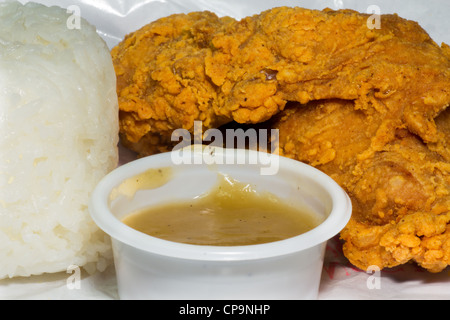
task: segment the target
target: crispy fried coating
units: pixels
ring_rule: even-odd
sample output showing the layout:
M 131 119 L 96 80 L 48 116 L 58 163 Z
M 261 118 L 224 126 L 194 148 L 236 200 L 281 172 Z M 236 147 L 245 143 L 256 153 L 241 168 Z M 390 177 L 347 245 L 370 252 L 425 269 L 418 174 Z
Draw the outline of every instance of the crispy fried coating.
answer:
M 450 108 L 437 117 L 437 133 L 445 138 L 438 143 L 424 143 L 422 139 L 405 128 L 389 126 L 382 113 L 374 112 L 370 114 L 365 111 L 356 109 L 354 101 L 342 100 L 314 101 L 304 106 L 290 106 L 272 121 L 272 126 L 279 129 L 281 154 L 310 164 L 328 174 L 346 190 L 352 200 L 353 210 L 351 221 L 340 234 L 344 242 L 344 255 L 355 265 L 364 270 L 373 265 L 383 268 L 396 266 L 413 260 L 430 272 L 440 272 L 450 263 L 450 162 L 449 151 L 446 147 L 450 142 Z
M 237 21 L 229 17 L 219 18 L 211 12 L 198 12 L 174 15 L 158 20 L 127 36 L 112 52 L 118 81 L 117 90 L 119 96 L 121 135 L 128 146 L 143 154 L 164 151 L 175 128 L 192 129 L 194 120 L 202 120 L 205 128 L 215 127 L 233 120 L 239 123 L 257 123 L 267 120 L 284 108 L 287 101 L 297 101 L 304 104 L 313 100 L 338 98 L 355 101 L 359 109 L 375 109 L 399 120 L 425 141 L 436 142 L 438 137 L 433 119 L 448 103 L 449 92 L 448 83 L 448 59 L 442 54 L 442 50 L 417 23 L 403 19 L 395 15 L 382 15 L 380 29 L 369 29 L 367 25 L 368 15 L 349 10 L 337 11 L 328 10 L 320 11 L 296 8 L 280 7 Z M 425 76 L 428 81 L 417 81 Z M 145 143 L 138 143 L 144 137 Z
M 117 90 L 120 108 L 120 130 L 124 144 L 141 153 L 149 154 L 166 151 L 169 144 L 172 131 L 178 128 L 191 128 L 194 120 L 203 120 L 205 126 L 215 126 L 221 124 L 221 120 L 214 115 L 214 107 L 217 103 L 217 89 L 205 74 L 205 61 L 213 34 L 226 23 L 227 18 L 221 19 L 209 12 L 196 12 L 188 15 L 175 15 L 156 21 L 129 35 L 111 52 L 117 77 Z
M 349 10 L 314 10 L 280 7 L 238 21 L 227 17 L 220 18 L 208 11 L 174 15 L 158 20 L 127 36 L 112 52 L 118 83 L 121 137 L 126 146 L 144 155 L 170 150 L 173 143 L 171 136 L 174 130 L 180 128 L 192 130 L 194 121 L 201 120 L 205 129 L 218 127 L 231 121 L 246 124 L 255 124 L 270 120 L 272 125 L 280 130 L 281 149 L 284 155 L 312 164 L 332 176 L 351 196 L 354 207 L 352 219 L 341 235 L 345 242 L 343 250 L 352 263 L 363 269 L 371 265 L 388 268 L 413 260 L 434 273 L 448 266 L 450 251 L 449 211 L 450 115 L 446 109 L 450 102 L 450 48 L 444 44 L 438 46 L 417 23 L 392 15 L 381 15 L 381 29 L 370 29 L 367 23 L 369 16 Z

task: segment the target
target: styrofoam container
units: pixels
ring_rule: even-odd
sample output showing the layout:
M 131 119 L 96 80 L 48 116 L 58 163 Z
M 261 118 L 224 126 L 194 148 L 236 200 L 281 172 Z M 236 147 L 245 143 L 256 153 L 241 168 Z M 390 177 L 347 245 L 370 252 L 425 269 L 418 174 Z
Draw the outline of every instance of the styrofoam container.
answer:
M 338 233 L 347 223 L 351 214 L 351 202 L 345 192 L 328 176 L 316 169 L 303 163 L 275 155 L 247 150 L 236 150 L 217 148 L 195 149 L 191 148 L 142 158 L 119 167 L 100 182 L 92 195 L 89 209 L 94 220 L 112 239 L 119 294 L 122 299 L 317 299 L 326 242 Z M 122 217 L 138 209 L 174 201 L 190 199 L 206 193 L 215 186 L 219 173 L 226 174 L 239 181 L 252 184 L 258 191 L 272 193 L 289 203 L 306 206 L 323 218 L 323 222 L 315 228 L 301 235 L 284 240 L 264 244 L 241 246 L 208 246 L 177 243 L 153 237 L 137 231 L 120 222 Z M 167 182 L 155 187 L 139 190 L 131 196 L 117 191 L 123 182 L 150 169 L 170 168 L 171 175 Z

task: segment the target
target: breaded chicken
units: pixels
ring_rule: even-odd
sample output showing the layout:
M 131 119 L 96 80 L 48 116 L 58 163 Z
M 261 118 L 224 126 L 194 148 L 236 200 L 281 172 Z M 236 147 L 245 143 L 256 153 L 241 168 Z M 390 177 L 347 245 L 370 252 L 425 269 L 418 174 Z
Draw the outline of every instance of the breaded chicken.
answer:
M 367 15 L 348 10 L 338 11 L 327 10 L 321 11 L 283 7 L 274 9 L 237 21 L 228 17 L 220 18 L 208 11 L 174 15 L 158 20 L 127 36 L 112 52 L 118 82 L 117 89 L 120 106 L 121 136 L 128 146 L 143 154 L 149 154 L 165 150 L 174 129 L 181 128 L 192 130 L 194 120 L 201 120 L 205 129 L 215 127 L 233 120 L 239 123 L 257 123 L 267 120 L 284 108 L 287 101 L 297 101 L 304 104 L 313 100 L 338 98 L 355 101 L 358 109 L 376 109 L 406 126 L 425 141 L 436 142 L 438 138 L 433 118 L 448 104 L 450 93 L 448 82 L 448 59 L 442 54 L 442 50 L 417 23 L 403 19 L 395 15 L 382 15 L 380 29 L 368 29 Z
M 364 270 L 373 265 L 383 268 L 396 266 L 412 260 L 432 272 L 439 272 L 450 263 L 450 162 L 449 151 L 446 147 L 450 142 L 450 108 L 437 117 L 437 133 L 445 138 L 439 143 L 425 144 L 418 136 L 403 128 L 391 127 L 384 120 L 383 114 L 376 112 L 370 113 L 356 109 L 353 101 L 337 100 L 313 101 L 305 106 L 291 105 L 271 122 L 272 127 L 279 129 L 280 143 L 280 151 L 282 155 L 313 165 L 329 175 L 345 189 L 352 200 L 353 210 L 351 221 L 341 233 L 341 237 L 344 241 L 344 255 L 355 265 Z
M 368 16 L 349 10 L 338 11 L 280 7 L 237 21 L 229 17 L 220 18 L 209 12 L 173 15 L 156 21 L 129 35 L 112 52 L 118 81 L 117 92 L 119 97 L 121 137 L 126 146 L 144 155 L 170 150 L 174 143 L 171 134 L 178 128 L 193 130 L 195 120 L 202 121 L 204 129 L 215 128 L 232 121 L 244 124 L 258 124 L 279 115 L 273 125 L 279 129 L 284 154 L 318 167 L 330 175 L 348 191 L 354 203 L 355 211 L 351 221 L 342 234 L 345 244 L 345 255 L 355 264 L 363 269 L 372 264 L 384 268 L 414 260 L 432 272 L 442 270 L 448 263 L 449 243 L 447 239 L 449 222 L 448 179 L 450 121 L 448 111 L 444 111 L 450 103 L 450 48 L 446 45 L 438 46 L 417 23 L 392 15 L 381 15 L 381 29 L 369 29 Z M 288 103 L 293 106 L 283 111 Z
M 158 20 L 129 35 L 111 52 L 117 76 L 117 90 L 120 107 L 120 124 L 122 140 L 124 144 L 141 153 L 149 154 L 166 151 L 173 130 L 179 128 L 191 128 L 195 120 L 202 120 L 206 126 L 217 126 L 223 123 L 214 115 L 214 105 L 217 105 L 217 89 L 205 74 L 204 63 L 213 34 L 225 24 L 226 18 L 222 20 L 212 13 L 206 12 L 196 12 L 188 15 L 180 14 Z

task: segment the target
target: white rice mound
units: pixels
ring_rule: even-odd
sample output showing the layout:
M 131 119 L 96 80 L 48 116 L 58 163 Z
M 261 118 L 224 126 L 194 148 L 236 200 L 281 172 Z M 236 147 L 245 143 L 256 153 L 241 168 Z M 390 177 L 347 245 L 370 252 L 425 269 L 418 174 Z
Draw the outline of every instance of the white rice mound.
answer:
M 112 262 L 110 239 L 95 225 L 88 212 L 87 205 L 91 192 L 102 177 L 118 165 L 118 105 L 116 91 L 116 79 L 109 51 L 105 43 L 98 35 L 95 28 L 82 19 L 79 28 L 73 28 L 74 17 L 72 13 L 58 7 L 48 7 L 31 3 L 24 5 L 17 2 L 0 2 L 0 279 L 11 277 L 65 271 L 71 266 L 82 266 L 90 273 L 103 270 Z

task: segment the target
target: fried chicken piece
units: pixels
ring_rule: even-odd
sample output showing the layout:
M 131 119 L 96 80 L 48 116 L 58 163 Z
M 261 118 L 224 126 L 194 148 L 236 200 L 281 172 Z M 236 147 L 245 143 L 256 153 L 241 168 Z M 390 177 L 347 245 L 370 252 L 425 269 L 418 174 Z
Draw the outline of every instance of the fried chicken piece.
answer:
M 344 241 L 344 253 L 351 263 L 364 270 L 373 265 L 383 268 L 396 266 L 413 260 L 430 272 L 440 272 L 450 263 L 450 154 L 447 147 L 450 143 L 450 108 L 436 118 L 437 134 L 443 138 L 437 143 L 424 143 L 420 137 L 401 127 L 392 125 L 385 120 L 385 115 L 376 111 L 359 110 L 353 101 L 337 100 L 313 101 L 305 106 L 290 106 L 272 122 L 272 126 L 279 129 L 281 154 L 310 164 L 328 174 L 346 190 L 352 200 L 353 212 L 351 220 L 341 233 L 341 237 Z
M 179 128 L 191 128 L 194 120 L 203 120 L 205 126 L 217 126 L 222 124 L 220 119 L 215 117 L 212 105 L 217 103 L 217 90 L 205 74 L 204 63 L 213 34 L 227 22 L 228 18 L 220 19 L 210 12 L 195 12 L 188 15 L 180 14 L 158 20 L 129 35 L 111 51 L 117 77 L 117 90 L 120 107 L 120 125 L 123 144 L 140 153 L 151 154 L 166 151 L 171 142 L 170 138 L 173 130 Z
M 322 11 L 283 7 L 272 9 L 238 21 L 226 17 L 220 18 L 209 12 L 174 15 L 158 20 L 127 36 L 112 52 L 118 81 L 117 90 L 119 98 L 121 137 L 126 146 L 144 155 L 170 150 L 173 143 L 170 135 L 178 128 L 193 130 L 194 120 L 201 120 L 205 129 L 218 127 L 231 121 L 246 124 L 255 124 L 268 120 L 283 111 L 282 118 L 274 125 L 280 129 L 281 146 L 285 155 L 310 163 L 328 173 L 350 193 L 354 204 L 354 215 L 342 234 L 345 253 L 352 263 L 363 269 L 370 265 L 390 267 L 413 260 L 432 272 L 442 270 L 449 262 L 449 204 L 450 121 L 448 111 L 444 111 L 450 103 L 450 48 L 446 45 L 438 46 L 418 24 L 393 15 L 381 15 L 381 29 L 369 29 L 367 23 L 369 16 L 349 10 L 334 11 L 327 9 Z M 297 102 L 294 108 L 284 111 L 287 102 Z
M 303 104 L 313 100 L 336 99 L 354 100 L 358 110 L 375 109 L 393 119 L 392 125 L 404 126 L 427 142 L 435 142 L 439 139 L 433 119 L 450 101 L 448 60 L 441 49 L 417 23 L 403 19 L 395 15 L 382 15 L 380 29 L 369 29 L 367 23 L 368 15 L 349 10 L 335 11 L 327 9 L 322 11 L 282 7 L 272 9 L 238 21 L 228 17 L 220 18 L 208 11 L 174 15 L 158 20 L 127 36 L 112 52 L 118 82 L 117 89 L 119 98 L 121 137 L 127 146 L 144 155 L 169 150 L 171 143 L 171 133 L 178 128 L 193 129 L 193 120 L 201 120 L 205 129 L 216 127 L 233 120 L 239 123 L 258 123 L 267 120 L 284 108 L 287 101 L 297 101 Z

